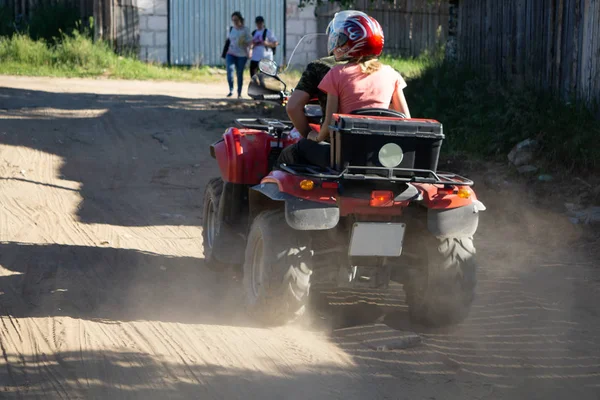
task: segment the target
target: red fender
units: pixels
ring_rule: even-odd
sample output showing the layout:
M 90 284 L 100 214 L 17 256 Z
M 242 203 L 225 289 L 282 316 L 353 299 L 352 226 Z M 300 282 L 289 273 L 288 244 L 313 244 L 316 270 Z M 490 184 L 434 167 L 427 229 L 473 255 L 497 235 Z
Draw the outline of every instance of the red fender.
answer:
M 475 201 L 477 201 L 477 197 L 474 191 L 469 186 L 464 186 L 465 189 L 469 191 L 470 195 L 468 198 L 461 198 L 455 193 L 449 194 L 437 191 L 440 189 L 444 189 L 444 185 L 420 184 L 412 183 L 421 193 L 423 197 L 423 201 L 422 204 L 429 209 L 451 209 L 466 206 L 471 204 Z
M 330 204 L 336 204 L 337 188 L 323 188 L 321 180 L 311 179 L 315 184 L 314 189 L 309 191 L 300 188 L 300 182 L 309 178 L 295 175 L 282 171 L 277 170 L 272 172 L 261 180 L 261 183 L 276 183 L 280 192 L 288 194 L 297 198 L 318 202 Z
M 223 140 L 213 144 L 212 150 L 220 169 L 222 179 L 227 182 L 251 185 L 258 184 L 262 178 L 268 174 L 268 159 L 270 151 L 277 146 L 277 139 L 264 131 L 251 129 L 247 129 L 230 128 L 223 134 Z M 282 140 L 281 146 L 285 147 L 298 141 L 298 139 L 286 138 Z
M 309 125 L 310 129 L 311 129 L 316 132 L 319 133 L 320 131 L 321 126 L 318 124 L 309 123 Z
M 313 190 L 307 191 L 300 188 L 300 181 L 310 178 L 290 174 L 283 171 L 273 171 L 269 175 L 262 179 L 261 183 L 272 183 L 277 184 L 280 192 L 285 193 L 294 197 L 316 202 L 327 204 L 336 204 L 340 209 L 340 216 L 346 216 L 352 214 L 374 215 L 385 216 L 401 215 L 404 209 L 410 202 L 396 202 L 393 207 L 378 208 L 370 206 L 370 199 L 365 199 L 351 198 L 339 196 L 337 188 L 333 187 L 323 187 L 323 182 L 317 179 L 312 179 L 315 185 Z

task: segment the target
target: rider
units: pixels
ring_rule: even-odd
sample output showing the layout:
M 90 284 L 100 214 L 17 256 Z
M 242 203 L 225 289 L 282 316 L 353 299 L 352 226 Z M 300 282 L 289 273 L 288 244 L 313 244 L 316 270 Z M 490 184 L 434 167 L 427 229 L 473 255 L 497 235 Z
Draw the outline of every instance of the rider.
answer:
M 333 112 L 348 113 L 358 108 L 375 107 L 389 107 L 410 116 L 402 90 L 406 85 L 402 77 L 389 66 L 384 66 L 375 59 L 381 54 L 383 47 L 383 32 L 378 22 L 363 12 L 349 10 L 337 13 L 327 28 L 329 39 L 328 50 L 337 64 L 327 72 L 325 67 L 314 67 L 319 60 L 306 70 L 298 86 L 302 88 L 306 87 L 314 93 L 316 87 L 321 94 L 320 103 L 323 108 L 323 92 L 327 93 L 326 109 L 324 113 L 325 121 L 321 129 L 322 135 L 311 132 L 302 108 L 312 96 L 303 90 L 293 99 L 296 89 L 287 106 L 288 114 L 297 130 L 308 139 L 302 139 L 297 143 L 283 150 L 276 164 L 308 164 L 329 167 L 330 149 L 325 141 L 328 137 L 328 128 Z M 316 68 L 322 75 L 313 72 Z
M 304 106 L 308 104 L 311 99 L 316 98 L 318 99 L 322 109 L 322 115 L 325 115 L 327 94 L 318 88 L 321 81 L 332 67 L 336 65 L 336 59 L 332 56 L 327 56 L 311 62 L 307 66 L 289 99 L 286 108 L 287 113 L 297 131 L 305 138 L 306 138 L 311 131 L 308 120 L 304 112 Z
M 409 110 L 402 90 L 407 86 L 401 75 L 390 66 L 381 64 L 377 58 L 382 53 L 384 42 L 384 34 L 381 26 L 374 18 L 364 15 L 352 15 L 340 20 L 334 20 L 329 31 L 329 49 L 337 60 L 348 60 L 347 64 L 333 67 L 323 79 L 319 85 L 319 89 L 327 93 L 327 104 L 325 118 L 317 138 L 318 143 L 329 137 L 329 127 L 334 113 L 348 114 L 360 109 L 371 108 L 388 108 L 403 113 L 406 117 L 410 118 Z

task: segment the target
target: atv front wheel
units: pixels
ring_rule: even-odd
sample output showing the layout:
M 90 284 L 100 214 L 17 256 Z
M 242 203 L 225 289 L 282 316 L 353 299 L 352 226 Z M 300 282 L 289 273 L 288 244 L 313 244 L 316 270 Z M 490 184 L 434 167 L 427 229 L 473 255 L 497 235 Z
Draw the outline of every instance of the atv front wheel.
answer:
M 475 248 L 471 237 L 459 238 L 443 238 L 439 239 L 429 235 L 428 239 L 422 238 L 419 248 L 419 264 L 410 270 L 405 287 L 410 316 L 413 321 L 429 327 L 439 327 L 461 323 L 468 315 L 475 296 L 476 274 Z
M 267 325 L 281 325 L 294 320 L 304 312 L 310 285 L 312 253 L 310 249 L 310 237 L 306 232 L 294 230 L 287 224 L 283 210 L 271 210 L 260 213 L 254 220 L 248 237 L 243 272 L 243 278 L 247 310 L 250 315 L 261 323 Z
M 220 178 L 213 178 L 208 183 L 204 192 L 204 203 L 202 209 L 202 241 L 204 248 L 204 262 L 211 268 L 218 270 L 222 270 L 229 266 L 229 264 L 222 262 L 217 258 L 215 248 L 219 240 L 223 240 L 223 235 L 221 234 L 222 222 L 219 216 L 219 205 L 223 192 L 223 180 Z

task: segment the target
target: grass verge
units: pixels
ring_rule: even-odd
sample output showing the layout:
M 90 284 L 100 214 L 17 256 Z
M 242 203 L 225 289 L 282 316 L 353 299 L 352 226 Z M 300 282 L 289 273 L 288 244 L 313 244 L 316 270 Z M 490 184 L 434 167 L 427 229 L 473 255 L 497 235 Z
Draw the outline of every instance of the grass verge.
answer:
M 131 56 L 120 56 L 114 53 L 106 43 L 94 42 L 87 36 L 75 31 L 70 35 L 63 35 L 61 40 L 54 45 L 50 45 L 43 41 L 35 41 L 26 35 L 16 34 L 11 37 L 0 38 L 0 74 L 36 76 L 71 77 L 96 77 L 100 76 L 119 79 L 164 80 L 201 82 L 221 80 L 222 76 L 216 73 L 214 68 L 204 67 L 167 67 L 159 65 L 145 63 Z

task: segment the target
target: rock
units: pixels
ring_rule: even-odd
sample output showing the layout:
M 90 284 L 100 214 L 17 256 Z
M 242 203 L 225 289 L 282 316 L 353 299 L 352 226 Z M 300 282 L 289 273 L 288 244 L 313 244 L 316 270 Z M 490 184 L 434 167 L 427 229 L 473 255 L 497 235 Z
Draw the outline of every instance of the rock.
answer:
M 522 166 L 530 163 L 534 158 L 535 150 L 536 152 L 539 146 L 537 141 L 532 139 L 528 139 L 517 144 L 511 151 L 508 155 L 509 161 L 515 166 Z
M 538 180 L 544 182 L 549 182 L 553 181 L 553 177 L 551 175 L 543 174 L 538 176 Z
M 586 209 L 578 211 L 570 211 L 571 218 L 569 218 L 573 223 L 594 224 L 600 223 L 600 206 L 593 206 Z M 577 222 L 572 221 L 577 219 Z
M 566 211 L 567 209 L 567 213 L 572 213 L 574 212 L 582 209 L 582 206 L 578 204 L 572 203 L 566 203 L 564 204 Z
M 533 174 L 537 172 L 539 168 L 537 166 L 531 165 L 525 165 L 523 166 L 522 166 L 517 169 L 520 174 Z

